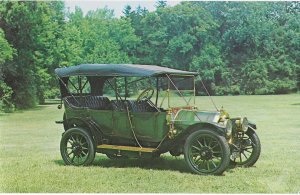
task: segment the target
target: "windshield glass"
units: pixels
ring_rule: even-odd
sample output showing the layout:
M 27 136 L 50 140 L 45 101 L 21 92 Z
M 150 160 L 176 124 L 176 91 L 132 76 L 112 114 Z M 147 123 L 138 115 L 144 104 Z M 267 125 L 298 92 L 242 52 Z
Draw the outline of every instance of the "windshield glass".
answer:
M 182 107 L 193 106 L 195 105 L 194 82 L 194 76 L 177 76 L 170 75 L 162 77 L 116 77 L 106 80 L 103 91 L 105 96 L 107 96 L 112 100 L 144 100 L 148 98 L 151 100 L 156 107 L 166 109 L 172 107 Z
M 105 82 L 103 90 L 104 94 L 104 96 L 108 96 L 112 100 L 116 99 L 125 100 L 136 100 L 143 91 L 150 88 L 154 90 L 151 100 L 155 101 L 156 93 L 156 78 L 152 77 L 142 77 L 144 78 L 138 77 L 116 77 L 109 79 Z
M 159 87 L 159 97 L 160 103 L 164 108 L 169 107 L 173 108 L 175 107 L 179 107 L 194 106 L 194 76 L 179 76 L 181 77 L 169 75 L 171 76 L 163 77 L 165 78 L 160 78 Z

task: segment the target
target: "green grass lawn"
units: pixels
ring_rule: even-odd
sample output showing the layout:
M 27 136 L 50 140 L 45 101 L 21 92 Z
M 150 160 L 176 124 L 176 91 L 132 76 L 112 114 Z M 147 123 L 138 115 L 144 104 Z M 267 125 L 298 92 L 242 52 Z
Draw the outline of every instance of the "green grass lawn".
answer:
M 116 192 L 134 192 L 173 193 L 177 192 L 186 193 L 296 193 L 300 191 L 300 94 L 292 95 L 264 96 L 240 96 L 214 97 L 218 107 L 223 106 L 233 116 L 246 116 L 252 121 L 256 122 L 258 127 L 258 134 L 261 140 L 262 148 L 261 157 L 253 168 L 236 168 L 227 170 L 223 176 L 203 176 L 191 174 L 186 167 L 182 156 L 177 158 L 164 154 L 160 159 L 150 160 L 131 159 L 127 160 L 111 160 L 98 153 L 92 166 L 86 167 L 80 167 L 64 166 L 59 151 L 59 145 L 63 127 L 53 122 L 62 118 L 63 110 L 58 110 L 54 104 L 39 106 L 35 109 L 9 114 L 0 114 L 0 192 Z M 212 110 L 213 106 L 209 101 L 208 97 L 197 97 L 197 104 L 199 108 Z

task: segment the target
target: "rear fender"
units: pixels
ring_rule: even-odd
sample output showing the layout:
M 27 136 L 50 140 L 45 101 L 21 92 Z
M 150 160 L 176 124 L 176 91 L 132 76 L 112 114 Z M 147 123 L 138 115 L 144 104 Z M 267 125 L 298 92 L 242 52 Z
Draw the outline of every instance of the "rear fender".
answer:
M 86 120 L 82 119 L 83 118 L 73 117 L 75 118 L 70 118 L 66 119 L 66 123 L 68 128 L 65 130 L 67 131 L 67 129 L 71 128 L 75 127 L 79 127 L 85 130 L 92 138 L 93 136 L 94 141 L 96 141 L 96 144 L 100 144 L 102 141 L 102 132 L 99 132 L 99 130 L 97 130 L 97 128 Z
M 65 125 L 66 123 L 66 129 L 64 130 L 67 130 L 74 127 L 80 127 L 85 129 L 88 130 L 90 129 L 90 124 L 88 122 L 81 118 L 75 117 L 72 118 L 64 119 Z

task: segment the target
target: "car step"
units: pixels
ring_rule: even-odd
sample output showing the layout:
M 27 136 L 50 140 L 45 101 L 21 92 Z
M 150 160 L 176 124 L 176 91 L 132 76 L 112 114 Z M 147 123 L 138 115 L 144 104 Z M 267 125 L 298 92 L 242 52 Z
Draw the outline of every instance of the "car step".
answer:
M 123 146 L 115 145 L 101 144 L 103 145 L 98 145 L 97 148 L 102 149 L 112 149 L 117 150 L 130 151 L 143 152 L 147 152 L 151 153 L 156 151 L 158 149 L 154 148 L 144 148 L 129 146 Z

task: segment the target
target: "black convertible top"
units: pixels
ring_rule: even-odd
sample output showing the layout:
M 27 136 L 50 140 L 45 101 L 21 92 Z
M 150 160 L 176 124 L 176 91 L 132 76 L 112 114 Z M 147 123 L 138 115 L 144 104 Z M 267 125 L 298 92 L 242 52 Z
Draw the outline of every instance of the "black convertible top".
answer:
M 79 76 L 77 75 L 88 76 L 109 76 L 107 77 L 114 76 L 134 76 L 138 77 L 149 76 L 157 76 L 165 74 L 184 75 L 198 75 L 198 73 L 173 69 L 165 67 L 153 65 L 126 64 L 82 64 L 80 65 L 55 69 L 55 73 L 60 77 Z

